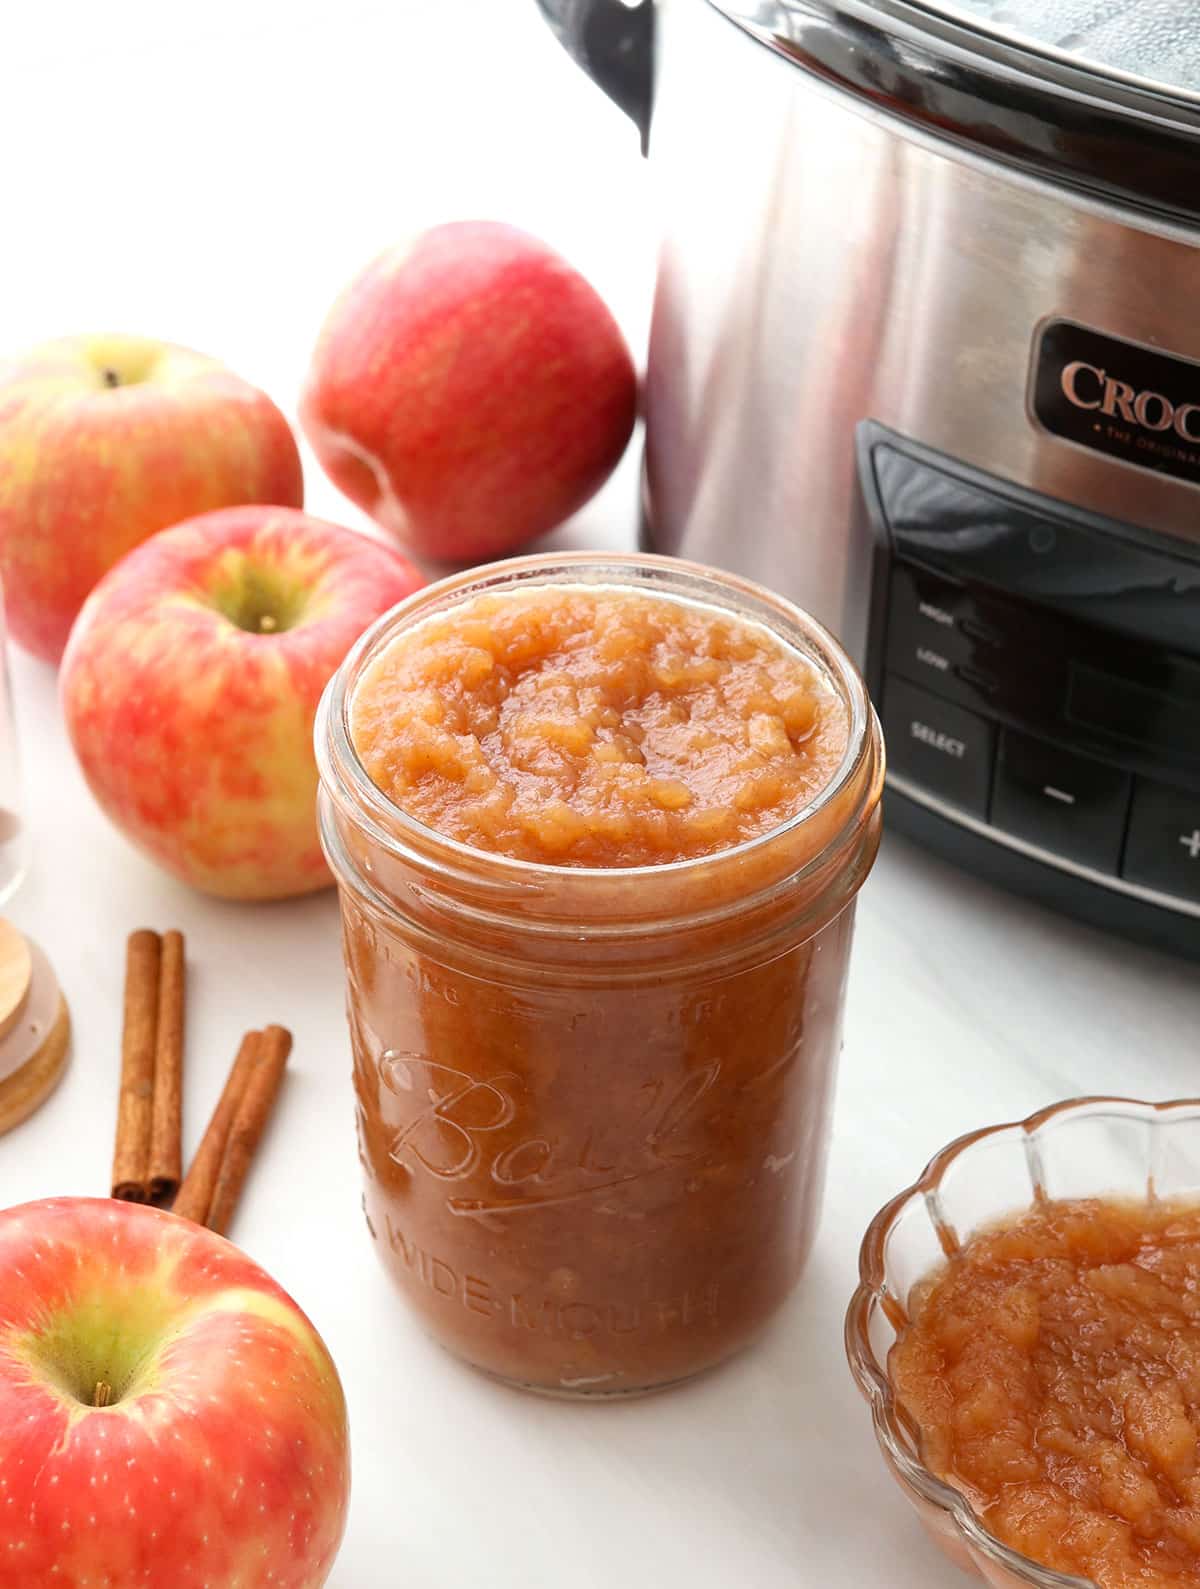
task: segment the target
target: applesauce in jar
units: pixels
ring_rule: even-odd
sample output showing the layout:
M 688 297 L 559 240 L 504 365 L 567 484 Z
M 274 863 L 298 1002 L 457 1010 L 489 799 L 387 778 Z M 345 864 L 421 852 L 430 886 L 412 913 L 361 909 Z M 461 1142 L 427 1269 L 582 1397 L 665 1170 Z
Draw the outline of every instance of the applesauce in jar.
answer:
M 341 889 L 366 1217 L 382 1256 L 432 1335 L 475 1366 L 520 1385 L 564 1395 L 626 1395 L 683 1379 L 719 1361 L 754 1338 L 794 1285 L 811 1244 L 819 1203 L 855 896 L 877 849 L 882 758 L 877 726 L 857 674 L 831 637 L 785 602 L 734 578 L 662 558 L 529 558 L 466 574 L 421 591 L 368 633 L 329 687 L 318 727 L 324 840 Z

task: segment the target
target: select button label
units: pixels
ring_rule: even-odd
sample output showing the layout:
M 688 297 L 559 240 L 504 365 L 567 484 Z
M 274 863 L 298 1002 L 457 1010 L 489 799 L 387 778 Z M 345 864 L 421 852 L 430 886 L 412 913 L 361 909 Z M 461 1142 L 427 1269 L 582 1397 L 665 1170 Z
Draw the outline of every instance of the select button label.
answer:
M 967 743 L 963 740 L 936 729 L 922 719 L 914 718 L 910 724 L 910 733 L 919 741 L 958 760 L 965 759 L 967 752 Z
M 981 717 L 892 675 L 885 680 L 882 721 L 890 770 L 935 796 L 980 818 L 987 818 L 994 745 L 994 727 Z

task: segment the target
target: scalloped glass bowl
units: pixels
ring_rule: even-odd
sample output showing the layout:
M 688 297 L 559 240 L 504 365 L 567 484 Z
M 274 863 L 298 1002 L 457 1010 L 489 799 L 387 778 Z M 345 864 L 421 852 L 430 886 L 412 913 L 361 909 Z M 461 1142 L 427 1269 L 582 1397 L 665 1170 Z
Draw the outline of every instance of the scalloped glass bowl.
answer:
M 1037 1198 L 1060 1199 L 1094 1196 L 1200 1198 L 1200 1098 L 1156 1104 L 1120 1098 L 1082 1098 L 1063 1102 L 1021 1121 L 978 1131 L 955 1141 L 933 1159 L 917 1182 L 886 1205 L 871 1223 L 860 1251 L 860 1283 L 846 1315 L 846 1346 L 852 1372 L 870 1407 L 875 1431 L 885 1461 L 935 1543 L 960 1566 L 977 1573 L 996 1589 L 1097 1589 L 1092 1581 L 1046 1569 L 1000 1542 L 985 1530 L 964 1496 L 928 1472 L 919 1458 L 915 1430 L 897 1403 L 887 1374 L 887 1354 L 905 1320 L 905 1305 L 913 1285 L 950 1256 L 979 1227 L 1026 1208 Z

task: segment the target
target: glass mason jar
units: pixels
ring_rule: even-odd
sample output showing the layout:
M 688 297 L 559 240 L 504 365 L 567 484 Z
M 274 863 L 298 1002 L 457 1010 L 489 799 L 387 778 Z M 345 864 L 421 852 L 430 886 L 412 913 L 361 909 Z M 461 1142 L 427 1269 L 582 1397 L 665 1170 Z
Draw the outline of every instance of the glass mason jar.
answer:
M 340 888 L 367 1224 L 385 1262 L 432 1336 L 470 1363 L 511 1383 L 559 1395 L 618 1396 L 677 1382 L 713 1365 L 754 1339 L 794 1286 L 810 1248 L 819 1211 L 855 899 L 878 848 L 883 758 L 878 726 L 859 675 L 831 635 L 786 601 L 735 577 L 666 558 L 579 554 L 530 557 L 470 571 L 421 590 L 384 617 L 360 640 L 326 690 L 317 725 L 322 837 Z M 349 707 L 362 671 L 398 633 L 477 595 L 558 584 L 657 593 L 762 625 L 813 661 L 847 708 L 848 748 L 834 780 L 810 805 L 769 834 L 702 858 L 636 868 L 541 866 L 470 848 L 408 817 L 370 781 L 350 742 Z

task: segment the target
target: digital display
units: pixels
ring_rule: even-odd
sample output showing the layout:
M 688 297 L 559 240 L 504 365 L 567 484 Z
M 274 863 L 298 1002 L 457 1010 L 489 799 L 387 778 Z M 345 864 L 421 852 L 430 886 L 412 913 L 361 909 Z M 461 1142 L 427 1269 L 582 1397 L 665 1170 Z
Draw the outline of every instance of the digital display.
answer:
M 1066 710 L 1066 718 L 1082 726 L 1105 733 L 1173 759 L 1200 759 L 1200 671 L 1175 658 L 1164 670 L 1169 679 L 1168 688 L 1153 688 L 1105 670 L 1075 662 L 1070 668 Z

